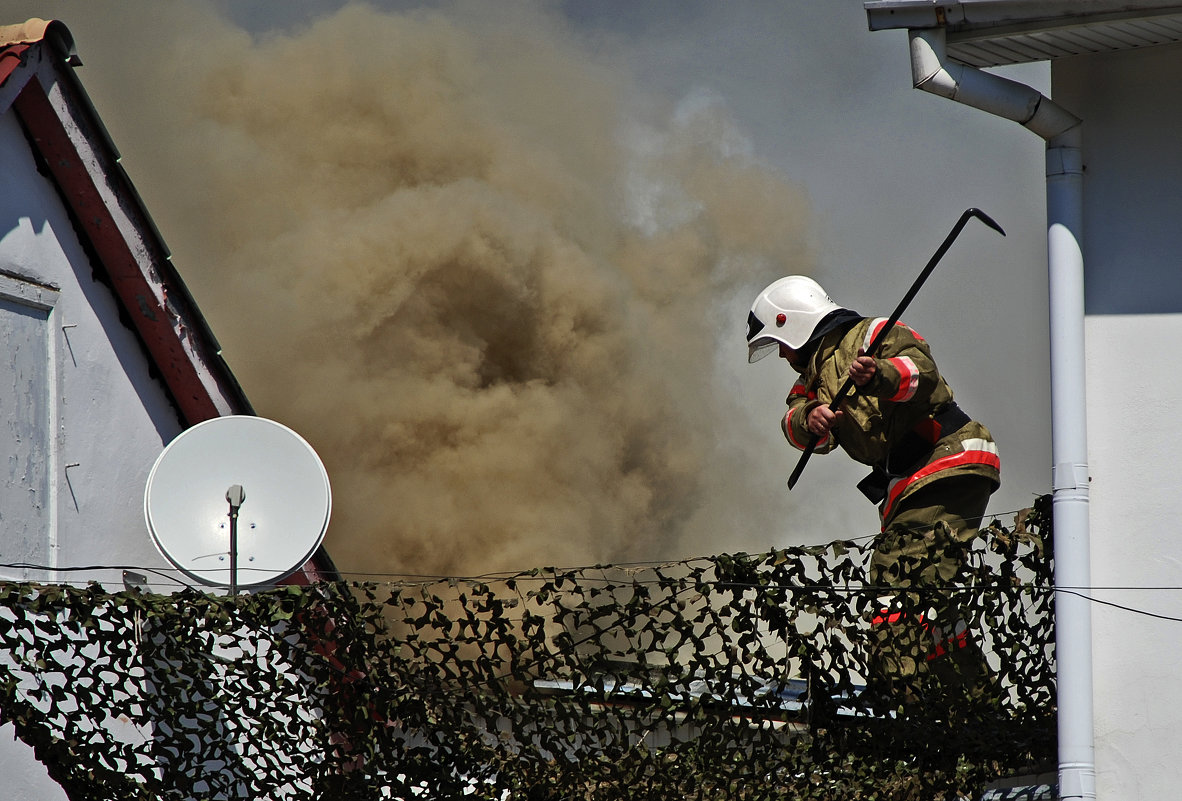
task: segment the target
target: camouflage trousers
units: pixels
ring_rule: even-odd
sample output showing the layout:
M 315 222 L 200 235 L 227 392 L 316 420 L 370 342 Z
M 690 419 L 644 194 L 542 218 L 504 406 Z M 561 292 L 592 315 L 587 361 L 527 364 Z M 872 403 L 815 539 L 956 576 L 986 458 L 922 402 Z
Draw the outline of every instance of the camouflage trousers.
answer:
M 932 482 L 901 503 L 875 542 L 868 579 L 878 588 L 879 600 L 872 614 L 867 689 L 891 706 L 949 704 L 949 695 L 976 697 L 991 691 L 991 672 L 973 629 L 980 630 L 958 598 L 957 585 L 963 585 L 968 552 L 978 532 L 994 483 L 985 477 L 959 476 Z

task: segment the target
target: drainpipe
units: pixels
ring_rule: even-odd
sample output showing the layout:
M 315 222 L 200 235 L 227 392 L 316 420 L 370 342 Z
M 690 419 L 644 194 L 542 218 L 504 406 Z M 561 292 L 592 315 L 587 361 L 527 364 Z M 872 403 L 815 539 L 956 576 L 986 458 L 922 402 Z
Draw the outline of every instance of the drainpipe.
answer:
M 1052 412 L 1052 441 L 1055 583 L 1058 588 L 1090 587 L 1090 545 L 1085 383 L 1083 262 L 1082 255 L 1082 194 L 1081 121 L 1029 86 L 949 60 L 946 52 L 944 27 L 909 30 L 914 86 L 1019 123 L 1046 140 L 1046 173 Z M 1093 723 L 1090 603 L 1076 595 L 1055 593 L 1058 717 L 1059 799 L 1096 799 Z

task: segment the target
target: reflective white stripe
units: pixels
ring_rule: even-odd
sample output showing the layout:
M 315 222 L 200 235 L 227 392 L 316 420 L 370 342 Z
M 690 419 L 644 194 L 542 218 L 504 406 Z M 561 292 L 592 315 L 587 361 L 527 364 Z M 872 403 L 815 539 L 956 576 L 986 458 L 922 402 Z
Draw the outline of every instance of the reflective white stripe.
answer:
M 967 438 L 962 443 L 963 451 L 981 451 L 997 455 L 999 452 L 996 444 L 992 441 L 981 438 Z
M 874 318 L 867 330 L 862 345 L 862 350 L 868 350 L 873 340 L 888 318 Z M 897 322 L 896 325 L 907 329 L 910 333 L 917 341 L 924 342 L 924 338 L 913 329 L 901 322 Z
M 867 330 L 862 345 L 862 351 L 868 350 L 873 340 L 881 328 L 888 320 L 888 318 L 883 318 L 874 318 Z
M 901 374 L 898 388 L 894 395 L 886 399 L 891 402 L 904 402 L 912 399 L 915 395 L 919 385 L 920 373 L 912 358 L 905 357 L 896 357 L 889 360 Z

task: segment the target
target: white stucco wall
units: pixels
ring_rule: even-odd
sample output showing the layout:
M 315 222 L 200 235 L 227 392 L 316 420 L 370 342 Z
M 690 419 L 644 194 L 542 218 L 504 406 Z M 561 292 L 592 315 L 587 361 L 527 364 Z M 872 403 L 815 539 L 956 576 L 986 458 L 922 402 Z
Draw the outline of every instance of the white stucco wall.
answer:
M 1182 176 L 1182 154 L 1178 146 L 1178 124 L 1182 117 L 1179 86 L 1182 79 L 1182 45 L 1168 45 L 1133 51 L 1060 60 L 1053 65 L 1053 96 L 1084 119 L 1085 202 L 1084 207 L 1085 242 L 1084 247 L 1088 314 L 1182 313 L 1182 270 L 1177 269 L 1182 233 L 1179 217 L 1182 201 L 1178 181 Z
M 1091 316 L 1087 323 L 1091 488 L 1092 579 L 1095 598 L 1157 614 L 1182 617 L 1182 591 L 1153 589 L 1182 586 L 1182 550 L 1177 513 L 1179 477 L 1176 467 L 1180 436 L 1173 429 L 1182 418 L 1182 386 L 1177 376 L 1159 368 L 1173 362 L 1176 343 L 1182 342 L 1182 315 Z M 1095 736 L 1099 799 L 1160 799 L 1177 797 L 1182 768 L 1177 756 L 1182 750 L 1182 684 L 1177 680 L 1182 656 L 1182 623 L 1153 618 L 1098 604 L 1093 606 Z
M 1172 367 L 1182 335 L 1182 154 L 1176 135 L 1182 128 L 1182 108 L 1177 101 L 1182 80 L 1182 47 L 1170 46 L 1059 61 L 1053 67 L 1053 97 L 1084 120 L 1086 321 L 1089 460 L 1091 477 L 1092 594 L 1098 599 L 1165 616 L 1182 617 L 1182 592 L 1159 588 L 1182 587 L 1182 541 L 1175 509 L 1180 488 L 1177 454 L 1182 440 L 1182 376 Z M 1094 603 L 1092 610 L 1097 791 L 1099 800 L 1177 798 L 1182 769 L 1182 684 L 1176 680 L 1182 659 L 1182 624 Z
M 50 511 L 42 516 L 45 537 L 55 546 L 46 554 L 55 566 L 126 564 L 167 567 L 149 539 L 143 519 L 143 488 L 150 468 L 163 446 L 180 432 L 181 424 L 161 384 L 149 376 L 148 360 L 131 330 L 121 323 L 111 290 L 94 278 L 92 268 L 50 183 L 38 173 L 23 135 L 10 115 L 0 115 L 0 210 L 0 270 L 8 286 L 45 284 L 59 289 L 47 313 L 49 361 L 45 377 L 50 386 L 30 390 L 23 403 L 48 404 L 54 432 L 47 440 L 54 469 L 48 481 Z M 62 574 L 61 578 L 121 580 L 118 571 L 80 575 Z M 0 576 L 46 578 L 45 573 L 0 569 Z M 0 562 L 7 562 L 4 537 L 0 534 Z
M 19 358 L 11 353 L 0 371 L 5 398 L 0 408 L 0 496 L 0 563 L 34 562 L 62 568 L 87 565 L 130 565 L 167 568 L 148 536 L 143 515 L 143 490 L 149 470 L 165 444 L 180 432 L 181 424 L 161 384 L 150 376 L 147 358 L 132 332 L 120 321 L 113 294 L 98 281 L 51 184 L 37 172 L 25 138 L 11 114 L 0 114 L 0 275 L 0 348 L 25 347 Z M 36 801 L 58 801 L 66 798 L 25 744 L 14 740 L 12 725 L 0 726 L 0 797 Z M 121 587 L 121 570 L 51 571 L 0 567 L 0 578 L 67 581 L 101 580 L 115 590 Z

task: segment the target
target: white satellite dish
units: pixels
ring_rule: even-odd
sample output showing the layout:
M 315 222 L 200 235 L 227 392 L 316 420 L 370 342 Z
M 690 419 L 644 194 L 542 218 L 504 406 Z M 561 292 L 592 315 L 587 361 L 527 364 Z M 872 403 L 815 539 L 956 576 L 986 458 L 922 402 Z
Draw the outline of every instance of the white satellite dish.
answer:
M 148 478 L 145 493 L 145 515 L 152 540 L 165 558 L 188 577 L 208 585 L 225 586 L 236 592 L 239 586 L 272 584 L 286 577 L 307 562 L 323 541 L 331 513 L 331 491 L 327 472 L 313 448 L 294 431 L 274 421 L 254 416 L 225 416 L 205 421 L 181 433 L 159 455 Z

